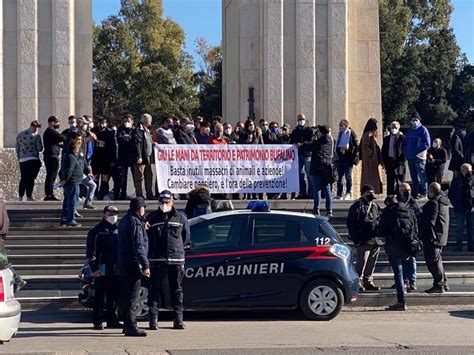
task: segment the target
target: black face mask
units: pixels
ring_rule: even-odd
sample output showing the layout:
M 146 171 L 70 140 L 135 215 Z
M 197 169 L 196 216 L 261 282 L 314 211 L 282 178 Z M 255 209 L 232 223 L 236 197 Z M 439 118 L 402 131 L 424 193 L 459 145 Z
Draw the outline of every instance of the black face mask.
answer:
M 467 179 L 470 179 L 472 176 L 472 172 L 468 172 L 465 174 L 465 178 Z
M 375 198 L 374 194 L 370 193 L 371 194 L 366 195 L 366 198 L 369 202 L 375 200 Z

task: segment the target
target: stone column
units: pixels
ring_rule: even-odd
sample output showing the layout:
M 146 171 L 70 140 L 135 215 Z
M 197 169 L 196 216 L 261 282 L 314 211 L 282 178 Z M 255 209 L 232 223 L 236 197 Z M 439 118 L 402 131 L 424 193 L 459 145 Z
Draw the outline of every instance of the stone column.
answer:
M 347 0 L 329 0 L 328 5 L 328 123 L 334 130 L 341 119 L 347 118 L 348 90 L 347 52 Z
M 38 92 L 37 51 L 38 47 L 37 38 L 37 0 L 17 0 L 17 41 L 18 69 L 17 73 L 18 87 L 18 110 L 17 115 L 18 131 L 28 128 L 31 121 L 38 118 Z
M 74 0 L 52 0 L 52 114 L 63 119 L 69 115 L 74 113 L 74 33 Z
M 316 55 L 315 12 L 315 0 L 296 0 L 296 109 L 297 113 L 304 113 L 310 122 L 315 123 L 316 115 Z
M 92 15 L 92 0 L 74 0 L 74 10 L 75 18 L 73 30 L 75 34 L 74 36 L 75 54 L 72 63 L 74 63 L 75 71 L 75 113 L 79 115 L 88 114 L 92 114 L 92 37 L 93 24 Z
M 263 60 L 262 91 L 263 95 L 262 99 L 263 107 L 262 117 L 266 118 L 270 121 L 282 122 L 283 118 L 283 17 L 283 0 L 261 0 L 261 12 L 263 16 L 262 27 L 261 25 L 263 42 L 262 55 Z
M 3 106 L 3 94 L 4 90 L 3 79 L 3 1 L 0 1 L 0 148 L 3 147 L 4 143 L 4 139 L 3 114 L 4 113 Z

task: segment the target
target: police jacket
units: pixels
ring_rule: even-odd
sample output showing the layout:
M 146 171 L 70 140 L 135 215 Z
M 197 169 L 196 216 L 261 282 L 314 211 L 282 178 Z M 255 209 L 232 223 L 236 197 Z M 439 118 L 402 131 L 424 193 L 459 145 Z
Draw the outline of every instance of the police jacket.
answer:
M 418 226 L 416 217 L 412 210 L 404 203 L 393 203 L 385 208 L 382 213 L 379 226 L 379 234 L 385 238 L 385 250 L 388 255 L 394 257 L 406 259 L 412 254 L 409 249 L 409 245 L 412 239 L 417 237 L 418 231 Z
M 449 200 L 443 192 L 440 192 L 426 203 L 422 209 L 423 217 L 420 234 L 421 239 L 426 243 L 431 243 L 437 246 L 446 246 L 448 240 L 449 220 Z
M 147 218 L 150 227 L 148 231 L 149 241 L 149 258 L 150 262 L 172 264 L 184 264 L 185 260 L 185 248 L 190 242 L 190 229 L 188 221 L 184 214 L 178 211 L 173 207 L 169 213 L 164 213 L 160 210 L 151 213 Z
M 86 242 L 86 258 L 90 259 L 94 258 L 95 254 L 96 239 L 99 234 L 108 234 L 113 233 L 118 234 L 117 228 L 118 228 L 117 224 L 113 225 L 109 223 L 104 219 L 103 219 L 88 232 Z
M 87 257 L 90 259 L 95 258 L 91 265 L 92 271 L 98 270 L 100 264 L 105 265 L 105 275 L 110 276 L 117 273 L 117 253 L 118 233 L 116 224 L 112 225 L 103 219 L 99 224 L 94 227 L 89 233 L 87 237 Z
M 357 245 L 362 245 L 366 244 L 370 245 L 381 244 L 377 237 L 378 233 L 378 228 L 380 220 L 380 207 L 373 201 L 369 202 L 366 198 L 362 197 L 352 204 L 349 210 L 347 221 L 347 225 L 349 232 L 349 239 L 353 241 Z
M 473 206 L 474 192 L 474 178 L 472 177 L 467 178 L 461 174 L 457 175 L 459 176 L 454 177 L 450 185 L 448 195 L 450 201 L 453 207 L 455 212 L 465 213 L 471 210 Z
M 145 229 L 143 217 L 139 216 L 137 212 L 130 210 L 127 213 L 120 221 L 118 227 L 118 266 L 137 263 L 144 269 L 149 268 L 148 253 L 148 237 Z

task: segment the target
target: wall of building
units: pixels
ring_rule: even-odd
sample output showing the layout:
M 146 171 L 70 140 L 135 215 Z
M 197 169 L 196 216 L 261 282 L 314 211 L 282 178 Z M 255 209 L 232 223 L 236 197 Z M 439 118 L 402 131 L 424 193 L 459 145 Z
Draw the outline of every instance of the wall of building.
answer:
M 67 116 L 74 114 L 92 114 L 92 0 L 0 0 L 0 28 L 2 32 L 0 48 L 0 147 L 14 147 L 16 134 L 29 126 L 32 120 L 39 119 L 43 125 L 47 126 L 47 118 L 52 115 L 58 116 L 65 125 Z

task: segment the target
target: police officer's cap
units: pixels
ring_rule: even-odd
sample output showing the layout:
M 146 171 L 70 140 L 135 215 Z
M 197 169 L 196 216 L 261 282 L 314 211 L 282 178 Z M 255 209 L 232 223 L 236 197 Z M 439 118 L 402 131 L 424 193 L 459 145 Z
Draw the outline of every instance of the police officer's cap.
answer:
M 130 209 L 135 211 L 141 208 L 142 207 L 146 207 L 146 203 L 144 199 L 141 197 L 134 197 L 130 202 Z
M 104 207 L 103 212 L 104 213 L 108 212 L 118 214 L 118 208 L 114 206 L 109 205 Z
M 165 190 L 161 192 L 159 196 L 159 201 L 162 202 L 168 202 L 173 199 L 173 197 L 172 193 L 168 190 Z

